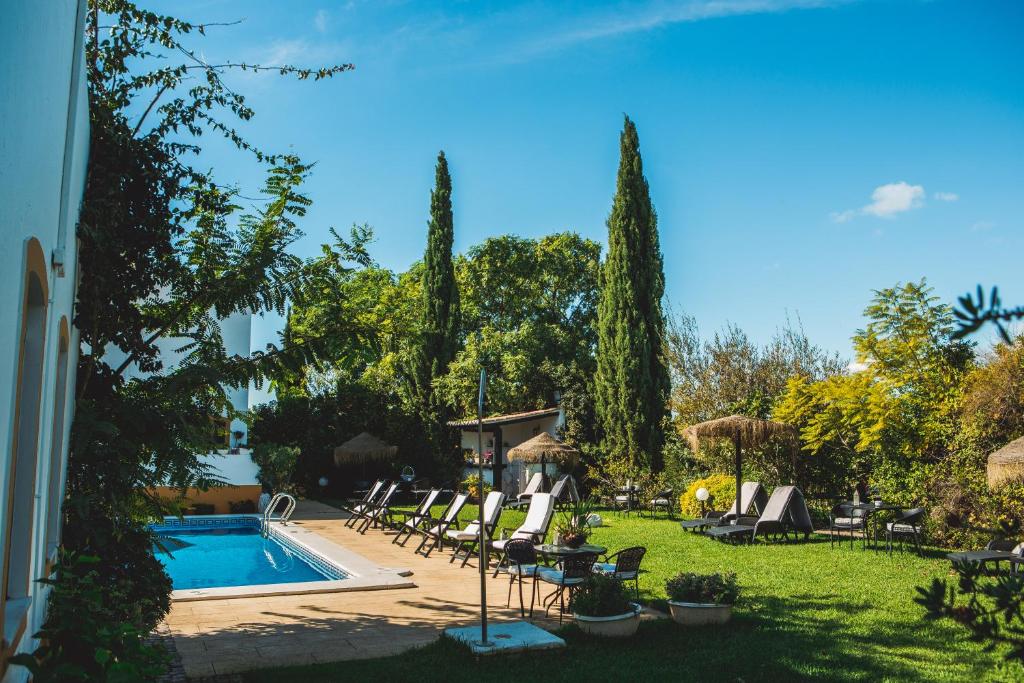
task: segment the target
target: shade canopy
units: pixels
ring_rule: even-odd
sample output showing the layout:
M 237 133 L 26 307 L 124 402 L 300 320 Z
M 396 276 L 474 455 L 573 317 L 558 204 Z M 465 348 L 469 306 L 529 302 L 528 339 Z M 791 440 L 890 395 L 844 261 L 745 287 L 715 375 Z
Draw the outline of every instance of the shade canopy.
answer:
M 574 465 L 579 458 L 580 452 L 576 449 L 560 441 L 549 433 L 544 431 L 508 451 L 506 455 L 511 462 L 516 460 L 526 463 L 540 463 L 545 460 L 567 466 Z
M 1007 444 L 989 455 L 987 463 L 987 479 L 989 487 L 994 487 L 1006 480 L 1024 477 L 1024 436 Z
M 733 442 L 735 451 L 735 508 L 738 515 L 742 508 L 741 494 L 742 486 L 742 447 L 755 448 L 775 438 L 793 438 L 797 432 L 793 426 L 785 423 L 758 419 L 739 415 L 732 415 L 727 417 L 717 419 L 693 425 L 684 430 L 684 434 L 695 452 L 701 440 L 716 439 L 728 439 Z
M 684 435 L 695 451 L 700 441 L 718 438 L 734 440 L 738 437 L 742 447 L 756 448 L 775 438 L 794 438 L 797 432 L 794 426 L 784 423 L 747 417 L 740 415 L 733 415 L 689 426 L 684 431 Z
M 363 432 L 334 449 L 334 462 L 338 466 L 363 463 L 374 460 L 390 460 L 396 456 L 398 450 L 397 446 L 390 445 L 368 432 Z

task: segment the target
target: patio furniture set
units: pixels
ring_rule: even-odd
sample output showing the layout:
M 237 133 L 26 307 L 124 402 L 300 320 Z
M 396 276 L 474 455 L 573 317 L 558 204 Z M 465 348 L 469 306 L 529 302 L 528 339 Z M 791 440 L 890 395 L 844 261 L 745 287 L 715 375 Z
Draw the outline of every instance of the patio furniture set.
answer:
M 788 540 L 791 533 L 795 536 L 802 533 L 806 539 L 813 530 L 810 514 L 802 493 L 796 486 L 777 486 L 769 497 L 759 482 L 745 482 L 740 489 L 740 508 L 737 515 L 736 501 L 726 512 L 709 511 L 700 519 L 682 521 L 680 525 L 685 530 L 702 533 L 713 538 L 735 542 L 752 542 L 759 536 L 772 540 L 780 538 Z
M 523 590 L 523 579 L 532 579 L 530 617 L 538 600 L 547 613 L 555 603 L 559 604 L 560 623 L 566 607 L 566 599 L 593 573 L 605 574 L 633 584 L 634 591 L 639 594 L 638 580 L 641 562 L 646 552 L 644 547 L 632 547 L 610 554 L 605 547 L 585 544 L 575 547 L 545 543 L 556 508 L 579 498 L 572 477 L 565 476 L 557 482 L 550 493 L 526 491 L 509 504 L 504 493 L 496 491 L 489 492 L 483 501 L 484 551 L 486 566 L 490 569 L 492 555 L 498 557 L 492 575 L 509 574 L 508 606 L 510 605 L 513 586 L 519 584 L 520 612 L 525 617 L 526 611 Z M 444 552 L 446 545 L 451 547 L 450 563 L 460 560 L 462 566 L 479 554 L 480 522 L 476 519 L 460 529 L 459 515 L 471 497 L 465 492 L 457 492 L 439 518 L 431 517 L 431 510 L 442 492 L 438 489 L 430 490 L 413 512 L 395 510 L 392 502 L 398 485 L 376 481 L 361 499 L 349 503 L 350 518 L 344 524 L 362 534 L 374 527 L 395 533 L 391 541 L 404 547 L 410 538 L 419 535 L 420 541 L 414 552 L 426 557 L 436 550 Z M 502 529 L 496 540 L 502 511 L 507 508 L 520 507 L 525 504 L 527 508 L 525 521 L 516 529 Z M 551 586 L 551 594 L 540 599 L 540 584 Z
M 919 507 L 904 510 L 903 508 L 877 500 L 868 503 L 849 501 L 840 503 L 832 508 L 829 519 L 830 542 L 834 545 L 837 541 L 841 544 L 845 534 L 853 547 L 857 535 L 862 538 L 862 547 L 880 549 L 879 538 L 884 534 L 886 551 L 891 554 L 896 540 L 902 545 L 906 540 L 912 541 L 917 553 L 921 554 L 921 533 L 925 510 Z

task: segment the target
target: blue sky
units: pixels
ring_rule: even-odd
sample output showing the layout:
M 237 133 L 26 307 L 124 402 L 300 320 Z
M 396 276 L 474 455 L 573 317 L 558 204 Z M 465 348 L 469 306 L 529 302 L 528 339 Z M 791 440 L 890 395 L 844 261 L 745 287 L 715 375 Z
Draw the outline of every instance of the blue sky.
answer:
M 658 212 L 670 305 L 695 316 L 705 335 L 731 321 L 765 342 L 788 316 L 800 318 L 812 341 L 850 356 L 849 340 L 874 289 L 925 276 L 949 302 L 979 281 L 999 284 L 1007 302 L 1024 303 L 1021 255 L 1024 251 L 1024 3 L 971 1 L 719 0 L 555 3 L 350 1 L 269 2 L 221 0 L 169 4 L 177 15 L 197 21 L 246 20 L 239 26 L 212 29 L 202 48 L 208 56 L 307 65 L 354 61 L 356 70 L 322 84 L 292 83 L 269 75 L 235 79 L 258 113 L 246 132 L 264 146 L 292 150 L 318 164 L 306 190 L 314 201 L 298 251 L 311 256 L 330 228 L 368 222 L 377 232 L 372 254 L 384 266 L 401 271 L 422 255 L 435 153 L 444 148 L 453 170 L 457 251 L 501 233 L 535 236 L 570 229 L 605 243 L 623 113 L 636 120 L 653 200 Z M 211 141 L 205 156 L 220 176 L 250 188 L 260 180 L 244 158 Z M 276 320 L 260 327 L 260 335 L 271 337 Z

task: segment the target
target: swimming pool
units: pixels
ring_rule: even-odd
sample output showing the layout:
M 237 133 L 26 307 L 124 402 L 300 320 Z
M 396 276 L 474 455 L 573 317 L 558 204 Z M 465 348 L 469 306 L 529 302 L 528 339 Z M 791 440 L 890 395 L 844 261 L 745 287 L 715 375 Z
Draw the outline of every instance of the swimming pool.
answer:
M 215 520 L 219 522 L 153 526 L 164 548 L 154 547 L 155 555 L 164 565 L 171 578 L 174 591 L 183 590 L 276 584 L 288 584 L 345 580 L 346 573 L 273 531 L 266 537 L 260 535 L 258 518 L 239 517 L 232 519 Z

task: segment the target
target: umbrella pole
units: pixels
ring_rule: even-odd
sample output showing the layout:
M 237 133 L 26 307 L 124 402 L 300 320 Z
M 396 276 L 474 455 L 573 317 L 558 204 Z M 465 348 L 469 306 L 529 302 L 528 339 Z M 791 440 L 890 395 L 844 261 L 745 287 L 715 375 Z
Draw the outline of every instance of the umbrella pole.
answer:
M 486 581 L 488 550 L 486 545 L 487 539 L 485 532 L 483 483 L 483 433 L 482 426 L 486 377 L 485 369 L 481 368 L 479 384 L 478 405 L 478 465 L 479 533 L 478 545 L 479 549 L 479 560 L 481 611 L 481 645 L 488 647 Z
M 736 522 L 739 523 L 739 518 L 742 513 L 741 502 L 742 472 L 742 456 L 741 441 L 739 433 L 734 435 L 735 458 L 735 472 L 736 494 L 735 500 L 736 518 Z

